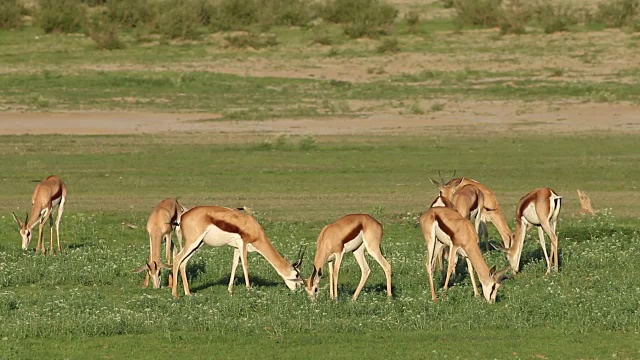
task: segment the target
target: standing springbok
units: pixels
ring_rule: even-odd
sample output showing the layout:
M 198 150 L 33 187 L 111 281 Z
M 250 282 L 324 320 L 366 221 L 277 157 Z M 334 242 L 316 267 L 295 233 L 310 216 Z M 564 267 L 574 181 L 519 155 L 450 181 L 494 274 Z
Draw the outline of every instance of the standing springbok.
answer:
M 475 180 L 466 178 L 455 178 L 446 183 L 441 178 L 442 184 L 430 178 L 433 184 L 438 187 L 440 194 L 452 201 L 455 193 L 465 186 L 472 185 L 482 194 L 484 203 L 483 210 L 484 215 L 481 216 L 481 226 L 486 228 L 485 219 L 487 219 L 495 225 L 502 238 L 505 247 L 510 247 L 512 241 L 513 235 L 506 221 L 495 194 L 492 190 Z
M 519 272 L 521 253 L 522 255 L 523 245 L 527 230 L 534 226 L 538 229 L 539 240 L 541 245 L 547 266 L 547 274 L 550 272 L 552 265 L 555 271 L 558 271 L 558 239 L 556 233 L 556 227 L 558 218 L 561 208 L 561 197 L 556 192 L 549 188 L 537 188 L 521 198 L 516 209 L 516 230 L 513 242 L 511 247 L 507 249 L 500 247 L 498 248 L 506 253 L 507 257 L 514 272 Z M 550 239 L 551 245 L 551 257 L 548 256 L 544 236 L 545 231 Z
M 318 288 L 322 273 L 322 268 L 326 262 L 333 262 L 329 266 L 329 295 L 332 300 L 337 300 L 337 285 L 340 266 L 345 253 L 353 252 L 355 258 L 361 270 L 361 276 L 360 281 L 353 295 L 352 300 L 356 300 L 364 285 L 370 273 L 370 269 L 366 261 L 364 253 L 365 249 L 381 266 L 385 272 L 388 298 L 392 296 L 391 279 L 391 266 L 381 253 L 380 245 L 383 234 L 383 227 L 379 222 L 369 215 L 363 214 L 351 214 L 343 217 L 323 228 L 317 240 L 315 257 L 312 275 L 305 282 L 306 291 L 313 300 L 317 299 Z
M 150 252 L 148 262 L 133 272 L 138 272 L 147 271 L 143 284 L 144 288 L 148 287 L 149 278 L 151 278 L 154 290 L 160 288 L 160 281 L 161 269 L 171 269 L 172 260 L 175 253 L 175 245 L 172 241 L 171 234 L 174 224 L 184 209 L 176 199 L 169 198 L 162 201 L 155 206 L 147 222 L 146 229 L 149 235 Z M 165 240 L 165 254 L 166 264 L 160 261 L 162 244 Z M 169 286 L 171 287 L 172 278 L 170 275 L 169 280 Z
M 250 288 L 247 257 L 247 252 L 256 251 L 262 255 L 274 268 L 291 290 L 295 290 L 303 281 L 299 271 L 302 264 L 303 253 L 299 253 L 298 259 L 293 265 L 283 258 L 268 239 L 262 227 L 252 216 L 234 209 L 216 206 L 197 206 L 183 213 L 179 218 L 179 222 L 176 231 L 184 243 L 183 248 L 174 258 L 172 275 L 174 279 L 172 289 L 172 295 L 178 298 L 178 276 L 180 272 L 185 294 L 191 295 L 186 274 L 187 263 L 197 250 L 205 243 L 215 247 L 227 245 L 234 248 L 231 273 L 228 290 L 231 294 L 236 270 L 239 260 L 242 265 L 246 287 Z
M 56 175 L 52 175 L 40 182 L 36 187 L 32 196 L 31 204 L 32 202 L 31 214 L 26 217 L 24 222 L 21 222 L 13 212 L 13 217 L 18 224 L 20 233 L 22 240 L 22 249 L 27 251 L 32 235 L 31 231 L 36 224 L 39 224 L 39 229 L 38 240 L 35 252 L 37 252 L 41 249 L 43 256 L 46 252 L 43 240 L 43 230 L 44 222 L 48 219 L 50 223 L 50 253 L 53 253 L 53 209 L 57 207 L 57 215 L 55 223 L 56 227 L 57 244 L 58 252 L 61 252 L 59 229 L 60 220 L 64 211 L 64 206 L 67 195 L 66 184 Z

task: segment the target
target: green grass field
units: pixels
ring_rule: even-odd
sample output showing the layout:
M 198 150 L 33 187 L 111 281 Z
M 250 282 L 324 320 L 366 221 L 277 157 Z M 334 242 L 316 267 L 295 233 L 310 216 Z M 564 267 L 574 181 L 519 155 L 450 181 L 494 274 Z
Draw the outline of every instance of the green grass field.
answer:
M 301 356 L 345 358 L 355 356 L 388 357 L 535 358 L 637 358 L 640 294 L 635 263 L 640 244 L 637 216 L 632 194 L 637 188 L 637 154 L 627 151 L 638 141 L 636 136 L 623 135 L 541 138 L 522 137 L 479 139 L 456 137 L 437 138 L 437 147 L 428 138 L 389 136 L 360 139 L 318 137 L 312 145 L 303 146 L 302 139 L 282 138 L 268 148 L 263 141 L 231 144 L 179 136 L 3 136 L 0 151 L 3 175 L 0 280 L 0 344 L 4 358 L 128 358 L 165 357 L 188 348 L 190 357 L 198 358 L 214 353 L 221 358 L 263 356 L 289 358 Z M 202 248 L 189 265 L 193 297 L 174 300 L 167 289 L 141 289 L 142 275 L 130 272 L 148 257 L 148 241 L 143 229 L 152 205 L 167 196 L 178 196 L 185 205 L 211 204 L 252 206 L 274 245 L 286 257 L 293 258 L 301 241 L 313 245 L 322 225 L 350 212 L 370 212 L 386 226 L 382 249 L 393 268 L 394 300 L 385 299 L 383 272 L 371 258 L 372 275 L 357 302 L 349 301 L 360 274 L 353 257 L 346 257 L 341 272 L 338 303 L 329 302 L 326 278 L 319 303 L 311 304 L 304 293 L 291 293 L 268 263 L 258 255 L 251 254 L 249 266 L 253 289 L 247 292 L 238 273 L 234 295 L 226 293 L 232 251 L 226 248 Z M 467 274 L 462 266 L 453 286 L 437 305 L 430 301 L 425 269 L 425 247 L 416 219 L 437 192 L 427 178 L 454 168 L 493 187 L 511 219 L 518 196 L 537 186 L 551 186 L 566 197 L 559 227 L 561 272 L 547 276 L 534 231 L 525 245 L 522 273 L 505 283 L 494 306 L 474 297 Z M 40 257 L 20 251 L 18 232 L 9 212 L 26 210 L 32 187 L 43 173 L 60 173 L 69 185 L 69 198 L 62 227 L 64 254 Z M 572 190 L 578 187 L 590 193 L 601 211 L 595 218 L 577 215 L 578 205 Z M 538 161 L 527 163 L 526 172 L 519 169 L 527 154 L 543 144 L 545 149 Z M 506 260 L 497 251 L 485 254 L 487 263 L 506 267 Z M 311 268 L 308 259 L 303 271 L 307 277 Z M 139 225 L 138 230 L 127 227 L 123 222 Z M 502 153 L 501 162 L 488 161 Z M 491 227 L 491 238 L 497 239 L 497 232 Z M 315 252 L 311 245 L 307 259 Z
M 633 126 L 606 131 L 544 132 L 534 122 L 510 123 L 507 130 L 493 134 L 469 122 L 469 127 L 381 134 L 288 136 L 256 131 L 244 134 L 179 132 L 136 135 L 0 135 L 0 359 L 10 359 L 287 358 L 640 359 L 640 269 L 637 265 L 640 248 L 640 210 L 638 206 L 640 139 Z M 269 28 L 278 45 L 260 49 L 235 48 L 222 34 L 208 34 L 194 40 L 174 40 L 122 30 L 123 50 L 102 51 L 84 34 L 45 34 L 30 23 L 17 30 L 0 30 L 0 110 L 11 116 L 16 112 L 125 112 L 203 113 L 203 121 L 294 119 L 371 119 L 375 116 L 432 118 L 481 115 L 490 106 L 514 105 L 524 114 L 546 108 L 547 114 L 579 104 L 598 103 L 615 110 L 617 106 L 633 109 L 640 102 L 637 48 L 640 38 L 635 28 L 609 29 L 594 23 L 572 25 L 568 33 L 546 35 L 536 23 L 523 35 L 500 36 L 498 29 L 457 28 L 440 2 L 396 2 L 403 16 L 412 9 L 424 16 L 414 28 L 401 16 L 382 38 L 350 39 L 337 24 Z M 348 213 L 370 213 L 385 226 L 382 250 L 392 267 L 394 299 L 387 301 L 383 270 L 368 256 L 372 273 L 357 302 L 349 301 L 361 274 L 352 256 L 346 256 L 341 269 L 338 302 L 328 301 L 328 279 L 322 279 L 320 300 L 313 305 L 304 292 L 290 292 L 270 265 L 256 253 L 248 255 L 252 290 L 244 289 L 241 271 L 236 275 L 234 295 L 227 294 L 232 249 L 203 247 L 188 265 L 192 297 L 172 298 L 168 288 L 141 289 L 143 275 L 131 272 L 148 259 L 148 239 L 144 228 L 152 206 L 166 197 L 177 197 L 185 205 L 249 206 L 276 248 L 288 259 L 294 258 L 301 243 L 310 244 L 302 273 L 310 275 L 316 237 L 324 225 Z M 512 228 L 518 198 L 536 187 L 551 187 L 564 197 L 559 226 L 560 271 L 549 275 L 534 230 L 529 233 L 523 252 L 521 273 L 504 282 L 495 305 L 474 297 L 468 274 L 461 263 L 450 290 L 438 292 L 440 303 L 431 302 L 425 268 L 426 250 L 417 219 L 438 193 L 429 180 L 440 172 L 475 178 L 494 190 Z M 69 195 L 61 227 L 63 253 L 52 257 L 23 253 L 12 212 L 24 217 L 35 185 L 49 174 L 59 174 L 67 184 Z M 576 189 L 586 191 L 598 212 L 595 216 L 581 215 Z M 501 252 L 484 253 L 485 262 L 500 268 L 508 264 Z M 397 54 L 380 51 L 385 40 L 397 40 Z M 556 115 L 543 119 L 550 128 L 563 121 Z M 496 241 L 498 233 L 490 224 L 490 238 Z

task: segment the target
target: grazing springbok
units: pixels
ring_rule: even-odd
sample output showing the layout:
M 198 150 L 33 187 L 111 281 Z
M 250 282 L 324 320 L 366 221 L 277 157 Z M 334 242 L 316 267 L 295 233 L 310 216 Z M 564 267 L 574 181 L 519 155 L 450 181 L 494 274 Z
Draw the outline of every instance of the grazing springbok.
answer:
M 526 231 L 534 226 L 538 229 L 539 240 L 543 251 L 547 267 L 547 274 L 551 271 L 552 265 L 555 271 L 558 271 L 558 240 L 556 232 L 556 227 L 558 218 L 561 208 L 561 197 L 556 192 L 549 188 L 537 188 L 521 198 L 516 209 L 516 230 L 513 242 L 510 248 L 497 247 L 506 253 L 509 262 L 514 272 L 519 272 L 520 262 Z M 551 257 L 548 256 L 544 236 L 545 231 L 550 239 L 551 245 Z
M 483 201 L 483 207 L 481 217 L 480 215 L 481 226 L 486 227 L 485 220 L 487 219 L 495 225 L 502 238 L 505 247 L 510 247 L 513 235 L 505 219 L 495 194 L 492 190 L 475 180 L 466 178 L 455 178 L 446 183 L 442 180 L 442 184 L 430 178 L 433 184 L 438 187 L 440 194 L 452 201 L 455 193 L 464 187 L 471 185 L 475 187 L 479 193 L 482 193 Z
M 155 206 L 148 220 L 146 227 L 149 237 L 150 251 L 148 263 L 133 271 L 138 272 L 147 271 L 142 287 L 146 288 L 151 277 L 154 290 L 160 288 L 160 281 L 161 269 L 171 269 L 172 260 L 175 253 L 175 245 L 172 241 L 171 234 L 180 214 L 185 210 L 176 199 L 170 198 L 161 201 Z M 165 241 L 165 254 L 166 264 L 161 261 L 161 250 L 163 241 Z M 169 280 L 171 287 L 172 278 L 170 275 Z
M 365 258 L 365 249 L 380 265 L 385 272 L 388 297 L 392 297 L 391 276 L 391 266 L 381 253 L 380 246 L 383 234 L 383 227 L 379 222 L 369 215 L 365 214 L 349 214 L 332 223 L 325 226 L 321 231 L 316 244 L 316 251 L 312 275 L 305 282 L 305 289 L 313 301 L 317 298 L 319 282 L 322 276 L 322 268 L 326 262 L 333 263 L 328 265 L 329 271 L 329 295 L 332 300 L 337 300 L 337 287 L 339 271 L 344 254 L 352 252 L 361 270 L 361 276 L 360 281 L 353 295 L 352 300 L 356 300 L 364 285 L 370 273 L 370 269 Z
M 447 289 L 451 273 L 453 272 L 455 262 L 454 257 L 458 254 L 466 258 L 469 274 L 471 278 L 475 295 L 479 296 L 474 274 L 474 269 L 481 283 L 484 297 L 489 303 L 494 303 L 497 293 L 508 267 L 497 272 L 493 266 L 490 270 L 483 258 L 478 245 L 478 236 L 471 223 L 455 210 L 445 207 L 433 207 L 423 213 L 419 220 L 422 232 L 426 242 L 427 250 L 426 268 L 430 287 L 432 300 L 436 303 L 437 299 L 433 282 L 433 271 L 435 264 L 436 254 L 439 254 L 443 246 L 449 246 L 448 268 L 444 288 Z
M 172 275 L 174 279 L 172 289 L 172 295 L 178 298 L 178 276 L 180 272 L 185 294 L 191 295 L 186 274 L 187 263 L 197 250 L 205 243 L 215 247 L 227 245 L 234 248 L 231 273 L 228 290 L 231 294 L 237 265 L 240 260 L 242 265 L 246 287 L 250 288 L 247 257 L 248 252 L 257 251 L 269 262 L 284 280 L 287 287 L 294 291 L 303 281 L 299 271 L 302 264 L 303 253 L 298 253 L 298 259 L 293 265 L 283 258 L 268 239 L 262 227 L 252 216 L 234 209 L 216 206 L 197 206 L 185 212 L 180 216 L 176 231 L 184 243 L 183 248 L 174 258 Z
M 47 219 L 50 221 L 50 253 L 53 253 L 53 209 L 57 207 L 57 214 L 55 223 L 56 227 L 57 245 L 58 252 L 61 252 L 59 229 L 60 220 L 64 211 L 64 206 L 67 195 L 67 191 L 65 183 L 56 175 L 52 175 L 40 182 L 36 187 L 32 196 L 31 204 L 32 202 L 31 215 L 27 214 L 24 222 L 21 222 L 13 212 L 13 217 L 18 224 L 20 233 L 22 240 L 22 249 L 27 251 L 32 235 L 31 231 L 36 224 L 39 224 L 39 229 L 38 240 L 36 248 L 36 253 L 41 249 L 43 256 L 46 252 L 43 240 L 43 226 Z

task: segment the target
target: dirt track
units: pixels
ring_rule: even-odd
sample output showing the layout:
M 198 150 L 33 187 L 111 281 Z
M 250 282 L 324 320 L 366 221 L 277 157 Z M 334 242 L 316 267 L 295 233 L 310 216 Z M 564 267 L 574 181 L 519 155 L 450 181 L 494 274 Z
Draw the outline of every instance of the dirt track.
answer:
M 219 114 L 107 112 L 39 113 L 0 113 L 0 134 L 131 134 L 181 132 L 251 133 L 326 135 L 418 133 L 443 132 L 485 133 L 542 132 L 573 133 L 610 131 L 632 133 L 640 132 L 640 106 L 628 104 L 570 104 L 483 102 L 448 103 L 444 110 L 420 115 L 410 115 L 393 113 L 365 114 L 361 116 L 346 118 L 284 119 L 257 121 L 222 121 Z

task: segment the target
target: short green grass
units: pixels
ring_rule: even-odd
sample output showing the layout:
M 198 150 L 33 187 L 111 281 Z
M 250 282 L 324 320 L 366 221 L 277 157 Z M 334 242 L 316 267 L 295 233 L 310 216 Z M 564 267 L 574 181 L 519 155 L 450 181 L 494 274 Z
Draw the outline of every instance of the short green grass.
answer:
M 637 153 L 629 151 L 639 140 L 633 135 L 586 135 L 578 137 L 415 137 L 411 136 L 223 139 L 181 134 L 169 136 L 5 136 L 0 143 L 0 161 L 4 185 L 0 190 L 0 306 L 0 350 L 4 358 L 145 358 L 190 349 L 188 357 L 198 358 L 214 352 L 221 358 L 261 356 L 291 358 L 295 356 L 349 358 L 355 356 L 425 358 L 457 357 L 472 358 L 637 358 L 640 298 L 635 260 L 640 247 L 636 206 L 630 194 L 637 192 Z M 394 299 L 387 300 L 384 291 L 384 274 L 369 257 L 372 274 L 357 303 L 349 300 L 360 274 L 353 257 L 346 257 L 340 275 L 339 302 L 328 301 L 327 281 L 323 278 L 321 299 L 313 305 L 303 293 L 291 293 L 264 259 L 252 253 L 248 264 L 254 289 L 246 291 L 239 271 L 233 296 L 226 291 L 232 253 L 229 248 L 202 248 L 188 266 L 193 297 L 172 298 L 168 290 L 141 289 L 142 275 L 130 272 L 145 261 L 149 243 L 143 230 L 149 211 L 156 201 L 168 196 L 179 196 L 188 207 L 199 204 L 244 205 L 252 207 L 272 242 L 283 255 L 292 260 L 301 242 L 310 244 L 303 273 L 309 275 L 316 237 L 323 225 L 349 212 L 372 212 L 386 226 L 382 249 L 393 268 Z M 523 252 L 523 272 L 505 283 L 495 305 L 473 297 L 469 279 L 462 264 L 449 292 L 439 291 L 440 303 L 431 303 L 424 267 L 425 246 L 416 221 L 436 192 L 428 180 L 439 169 L 477 178 L 495 189 L 511 224 L 516 199 L 536 186 L 551 186 L 565 197 L 559 226 L 561 271 L 546 276 L 536 233 L 531 231 Z M 62 227 L 64 254 L 43 257 L 20 251 L 17 230 L 9 212 L 25 213 L 35 181 L 51 173 L 59 173 L 68 184 L 69 197 Z M 579 216 L 575 188 L 588 191 L 599 213 L 596 217 Z M 500 266 L 508 264 L 499 252 L 485 253 L 486 262 Z M 528 158 L 536 150 L 537 161 Z M 124 222 L 140 226 L 132 230 Z M 490 226 L 492 240 L 498 236 Z

